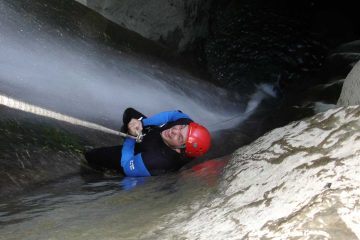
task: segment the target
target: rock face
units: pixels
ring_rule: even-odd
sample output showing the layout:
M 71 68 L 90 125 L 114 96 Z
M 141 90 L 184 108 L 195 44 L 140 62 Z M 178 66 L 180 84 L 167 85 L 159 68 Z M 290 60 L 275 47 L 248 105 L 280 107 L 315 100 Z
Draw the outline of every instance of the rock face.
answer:
M 337 104 L 341 106 L 358 105 L 360 104 L 360 97 L 359 93 L 360 85 L 360 61 L 356 63 L 356 64 L 350 72 L 346 78 Z
M 167 226 L 158 226 L 159 230 L 166 229 L 162 234 L 169 239 L 242 239 L 316 239 L 324 236 L 328 239 L 359 239 L 360 205 L 358 200 L 360 195 L 359 166 L 360 139 L 359 126 L 360 106 L 351 106 L 331 110 L 271 131 L 254 142 L 237 150 L 226 167 L 217 193 L 213 194 L 213 199 L 205 198 L 174 210 L 168 217 L 169 221 Z
M 199 37 L 203 37 L 207 35 L 208 18 L 209 16 L 208 11 L 210 7 L 211 0 L 134 0 L 76 0 L 79 2 L 93 9 L 114 22 L 128 29 L 138 33 L 144 37 L 164 44 L 169 47 L 180 50 L 184 50 L 187 45 L 193 42 Z
M 87 166 L 82 164 L 84 160 L 83 156 L 84 146 L 97 146 L 92 139 L 96 139 L 104 142 L 99 144 L 109 145 L 116 144 L 119 140 L 115 137 L 111 136 L 86 129 L 80 129 L 70 125 L 43 118 L 35 118 L 30 114 L 8 108 L 0 105 L 0 163 L 2 167 L 0 171 L 1 176 L 3 176 L 0 180 L 0 199 L 11 197 L 14 194 L 32 190 L 45 182 L 53 181 L 62 177 L 76 173 Z

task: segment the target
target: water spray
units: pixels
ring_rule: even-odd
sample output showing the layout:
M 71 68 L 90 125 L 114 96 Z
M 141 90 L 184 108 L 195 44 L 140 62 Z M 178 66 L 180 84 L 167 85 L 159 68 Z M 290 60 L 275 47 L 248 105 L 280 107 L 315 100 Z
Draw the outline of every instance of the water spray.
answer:
M 140 134 L 136 137 L 128 134 L 111 129 L 97 124 L 82 120 L 69 116 L 56 112 L 40 107 L 23 102 L 0 94 L 0 104 L 10 108 L 26 112 L 45 117 L 53 119 L 88 128 L 115 135 L 123 137 L 127 137 L 135 139 L 137 142 L 141 142 L 143 136 Z

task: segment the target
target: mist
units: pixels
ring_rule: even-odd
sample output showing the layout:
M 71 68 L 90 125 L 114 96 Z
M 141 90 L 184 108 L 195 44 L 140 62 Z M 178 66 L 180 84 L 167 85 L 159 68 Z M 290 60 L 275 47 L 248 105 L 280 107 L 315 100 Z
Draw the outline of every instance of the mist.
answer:
M 132 107 L 149 116 L 158 112 L 170 110 L 180 110 L 188 114 L 196 121 L 210 127 L 210 130 L 232 127 L 240 122 L 249 114 L 241 101 L 242 97 L 226 91 L 202 80 L 195 78 L 184 72 L 169 66 L 164 63 L 147 59 L 126 53 L 105 45 L 97 43 L 82 35 L 73 35 L 69 28 L 56 28 L 43 22 L 35 16 L 30 16 L 13 9 L 5 3 L 0 3 L 2 12 L 0 19 L 0 75 L 1 93 L 28 103 L 85 120 L 91 121 L 113 127 L 121 126 L 122 113 L 128 107 Z M 251 110 L 255 109 L 265 96 L 255 93 L 250 102 L 252 106 Z M 230 122 L 235 116 L 241 116 Z M 223 122 L 227 124 L 217 124 Z

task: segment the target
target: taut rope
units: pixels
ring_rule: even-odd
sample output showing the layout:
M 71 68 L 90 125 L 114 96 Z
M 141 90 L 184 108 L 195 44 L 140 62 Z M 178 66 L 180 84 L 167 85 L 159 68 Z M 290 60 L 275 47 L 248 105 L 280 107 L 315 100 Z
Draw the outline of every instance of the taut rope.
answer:
M 141 140 L 137 137 L 124 133 L 93 123 L 82 120 L 72 117 L 56 112 L 43 108 L 20 101 L 0 94 L 0 104 L 6 106 L 10 108 L 19 110 L 37 115 L 46 117 L 73 124 L 73 125 L 77 125 L 93 129 L 107 133 L 116 135 L 124 137 L 129 137 L 137 140 L 137 141 Z

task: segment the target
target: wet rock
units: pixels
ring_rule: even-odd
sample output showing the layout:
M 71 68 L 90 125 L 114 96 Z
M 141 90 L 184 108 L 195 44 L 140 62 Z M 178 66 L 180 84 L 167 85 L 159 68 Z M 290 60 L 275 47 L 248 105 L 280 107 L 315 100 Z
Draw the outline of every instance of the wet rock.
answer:
M 209 11 L 212 0 L 198 0 L 194 1 L 182 0 L 131 0 L 113 1 L 97 0 L 95 1 L 78 1 L 93 9 L 114 22 L 130 30 L 138 33 L 144 37 L 163 44 L 173 49 L 183 50 L 197 39 L 207 35 Z
M 30 114 L 10 109 L 0 106 L 0 165 L 2 166 L 0 172 L 1 176 L 0 181 L 0 199 L 8 198 L 15 194 L 30 191 L 35 188 L 48 183 L 72 174 L 78 173 L 81 167 L 87 167 L 83 154 L 86 148 L 93 146 L 97 146 L 117 144 L 120 140 L 110 135 L 101 133 L 87 129 L 78 127 L 39 117 L 35 117 Z
M 357 62 L 353 68 L 347 76 L 344 82 L 342 89 L 341 94 L 337 103 L 339 106 L 343 106 L 358 105 L 360 104 L 360 93 L 359 95 L 360 87 L 360 62 Z
M 261 137 L 252 143 L 237 150 L 233 155 L 226 168 L 217 192 L 210 198 L 204 198 L 193 202 L 191 206 L 185 205 L 167 215 L 165 219 L 170 221 L 157 228 L 165 231 L 160 233 L 168 238 L 225 239 L 263 239 L 320 238 L 324 237 L 338 239 L 358 239 L 360 235 L 359 226 L 360 193 L 359 168 L 360 134 L 358 130 L 360 125 L 359 120 L 360 110 L 359 106 L 353 106 L 333 109 L 301 121 L 294 122 L 284 127 L 275 129 Z M 150 239 L 155 234 L 146 234 Z

